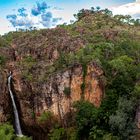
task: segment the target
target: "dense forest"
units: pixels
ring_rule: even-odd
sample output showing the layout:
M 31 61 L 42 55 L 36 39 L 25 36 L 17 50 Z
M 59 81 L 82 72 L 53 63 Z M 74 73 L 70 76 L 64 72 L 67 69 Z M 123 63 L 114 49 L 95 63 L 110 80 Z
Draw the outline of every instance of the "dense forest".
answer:
M 65 52 L 60 50 L 60 56 L 52 65 L 48 67 L 47 72 L 48 76 L 38 79 L 30 69 L 35 68 L 37 61 L 30 55 L 18 63 L 18 66 L 23 67 L 23 77 L 28 81 L 34 81 L 39 82 L 47 79 L 49 75 L 68 68 L 76 63 L 80 63 L 83 68 L 83 80 L 87 72 L 87 64 L 93 61 L 103 70 L 104 76 L 101 77 L 104 82 L 105 87 L 104 92 L 105 94 L 99 107 L 96 107 L 91 103 L 82 99 L 72 104 L 74 110 L 70 116 L 67 125 L 65 126 L 53 121 L 53 114 L 50 112 L 45 112 L 38 117 L 38 121 L 47 126 L 48 134 L 48 140 L 136 140 L 140 139 L 139 134 L 139 130 L 137 127 L 136 113 L 140 102 L 140 19 L 134 19 L 128 15 L 125 16 L 121 15 L 113 15 L 112 12 L 107 9 L 102 10 L 98 7 L 93 9 L 93 7 L 89 10 L 83 9 L 79 11 L 79 13 L 74 15 L 77 21 L 69 25 L 63 24 L 56 27 L 61 32 L 62 28 L 65 31 L 76 40 L 78 37 L 85 42 L 86 46 L 78 50 Z M 54 29 L 44 29 L 40 30 L 32 29 L 30 30 L 21 30 L 14 32 L 10 32 L 5 35 L 0 37 L 0 47 L 5 48 L 11 44 L 13 40 L 17 40 L 29 38 L 35 39 L 36 37 L 44 38 L 44 34 L 50 30 L 53 30 L 52 35 L 55 36 L 54 41 L 58 39 L 59 41 L 59 33 Z M 0 140 L 6 140 L 31 139 L 32 136 L 28 138 L 24 137 L 20 138 L 16 136 L 10 120 L 9 123 L 2 124 L 0 127 Z M 1 52 L 0 54 L 0 67 L 2 71 L 5 66 L 7 59 Z M 64 92 L 69 99 L 70 94 L 70 89 L 66 88 Z M 81 88 L 84 94 L 85 85 L 84 80 Z M 45 45 L 41 47 L 46 47 Z

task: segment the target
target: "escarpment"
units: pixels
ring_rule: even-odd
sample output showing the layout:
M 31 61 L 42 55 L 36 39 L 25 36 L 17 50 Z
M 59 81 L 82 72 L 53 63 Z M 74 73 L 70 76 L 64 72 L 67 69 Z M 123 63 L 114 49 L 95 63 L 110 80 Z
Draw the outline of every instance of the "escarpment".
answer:
M 50 76 L 46 82 L 37 82 L 33 83 L 31 82 L 27 82 L 19 77 L 21 76 L 16 74 L 18 74 L 19 73 L 15 73 L 14 78 L 14 84 L 15 92 L 17 93 L 17 97 L 21 100 L 19 100 L 22 110 L 21 109 L 22 113 L 25 117 L 31 117 L 31 112 L 35 111 L 33 112 L 36 114 L 41 114 L 43 111 L 48 110 L 53 112 L 59 118 L 64 118 L 65 115 L 71 110 L 72 106 L 71 106 L 74 101 L 77 101 L 83 98 L 84 99 L 89 101 L 98 107 L 101 103 L 102 98 L 104 93 L 102 92 L 104 91 L 102 86 L 101 86 L 103 81 L 101 80 L 100 79 L 103 74 L 102 70 L 98 68 L 94 62 L 91 62 L 87 67 L 88 69 L 87 74 L 85 78 L 85 87 L 83 95 L 82 94 L 82 90 L 81 86 L 83 83 L 83 73 L 82 66 L 79 64 L 75 65 L 72 67 L 68 69 Z
M 86 46 L 86 41 L 79 37 L 72 37 L 66 30 L 59 28 L 57 29 L 47 30 L 46 32 L 42 32 L 42 36 L 41 37 L 38 35 L 34 37 L 26 35 L 15 39 L 12 42 L 7 48 L 1 48 L 1 54 L 7 57 L 5 63 L 1 68 L 1 70 L 5 70 L 1 74 L 1 93 L 0 97 L 2 101 L 0 105 L 1 110 L 0 113 L 0 121 L 2 122 L 8 120 L 12 109 L 9 105 L 10 99 L 9 101 L 8 93 L 6 85 L 9 71 L 12 71 L 13 79 L 13 89 L 16 102 L 18 106 L 19 114 L 22 126 L 26 132 L 40 139 L 47 137 L 47 131 L 44 125 L 39 120 L 40 116 L 45 112 L 51 112 L 53 115 L 55 121 L 65 127 L 69 125 L 69 116 L 74 112 L 73 105 L 74 102 L 81 100 L 89 101 L 97 107 L 99 107 L 104 96 L 104 92 L 103 71 L 100 65 L 94 61 L 90 61 L 83 65 L 83 64 L 76 60 L 69 64 L 68 60 L 73 58 L 70 58 L 65 55 L 77 54 L 79 50 Z M 42 138 L 40 138 L 39 133 L 42 133 Z M 49 126 L 49 122 L 47 125 Z
M 51 140 L 57 137 L 61 140 L 68 140 L 75 139 L 79 140 L 100 139 L 118 139 L 122 140 L 127 139 L 137 139 L 137 133 L 139 133 L 140 111 L 139 106 L 140 94 L 140 85 L 139 81 L 140 77 L 139 66 L 140 51 L 139 32 L 137 32 L 140 28 L 138 24 L 139 20 L 128 20 L 129 16 L 113 16 L 107 9 L 94 11 L 94 7 L 92 10 L 86 10 L 82 9 L 77 15 L 77 21 L 70 25 L 60 25 L 53 29 L 34 30 L 28 31 L 29 30 L 13 32 L 6 34 L 1 38 L 6 42 L 4 46 L 0 46 L 0 122 L 4 123 L 9 121 L 13 123 L 14 117 L 12 103 L 9 94 L 7 85 L 8 79 L 11 86 L 9 86 L 14 98 L 19 116 L 19 120 L 23 134 L 31 136 L 36 140 Z M 9 72 L 11 77 L 8 78 Z

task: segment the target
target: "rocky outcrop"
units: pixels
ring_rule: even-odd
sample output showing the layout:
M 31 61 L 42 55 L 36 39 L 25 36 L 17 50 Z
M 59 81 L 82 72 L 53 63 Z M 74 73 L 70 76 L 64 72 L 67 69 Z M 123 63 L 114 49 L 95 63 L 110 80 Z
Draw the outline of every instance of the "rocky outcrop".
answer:
M 87 72 L 84 81 L 83 72 L 83 68 L 81 64 L 76 64 L 69 68 L 61 71 L 50 76 L 47 81 L 41 82 L 30 82 L 22 78 L 22 74 L 20 69 L 13 69 L 13 89 L 20 116 L 22 127 L 25 128 L 28 133 L 34 136 L 39 140 L 41 134 L 43 135 L 41 139 L 48 137 L 44 134 L 47 134 L 46 131 L 42 132 L 44 128 L 38 121 L 39 116 L 40 117 L 42 113 L 50 111 L 57 119 L 62 126 L 67 126 L 69 122 L 68 121 L 67 114 L 73 112 L 73 103 L 82 99 L 86 100 L 92 103 L 97 107 L 99 107 L 101 103 L 102 99 L 104 95 L 103 72 L 99 66 L 94 62 L 92 62 L 87 65 Z M 0 121 L 2 122 L 7 121 L 9 114 L 12 113 L 12 109 L 8 102 L 10 102 L 7 89 L 7 79 L 8 69 L 6 73 L 1 73 L 1 86 L 1 93 L 0 97 L 2 101 L 0 105 Z M 85 85 L 84 89 L 82 88 L 83 80 Z M 10 65 L 11 68 L 11 62 Z M 83 91 L 81 91 L 84 90 L 84 94 Z
M 0 123 L 6 122 L 10 113 L 11 113 L 11 108 L 9 106 L 9 101 L 10 103 L 9 97 L 7 85 L 7 79 L 6 72 L 4 72 L 0 71 Z
M 45 125 L 44 126 L 38 122 L 38 118 L 45 112 L 51 112 L 56 120 L 63 126 L 67 126 L 68 124 L 67 118 L 70 113 L 74 111 L 73 107 L 73 103 L 80 100 L 86 100 L 98 107 L 100 106 L 104 93 L 103 72 L 101 68 L 94 61 L 87 64 L 86 69 L 86 73 L 84 73 L 85 69 L 81 64 L 77 62 L 70 66 L 56 71 L 51 73 L 48 68 L 53 68 L 55 61 L 57 61 L 61 53 L 67 54 L 72 52 L 75 53 L 80 49 L 85 47 L 85 41 L 78 36 L 74 37 L 70 36 L 64 29 L 59 28 L 54 30 L 50 30 L 41 33 L 42 37 L 37 36 L 33 36 L 28 37 L 28 34 L 19 38 L 19 39 L 13 41 L 10 47 L 4 48 L 0 48 L 0 55 L 6 56 L 6 62 L 2 69 L 0 76 L 0 97 L 1 101 L 0 106 L 0 122 L 7 121 L 12 111 L 11 103 L 9 99 L 9 96 L 7 88 L 7 78 L 9 71 L 13 71 L 13 90 L 21 121 L 22 127 L 30 134 L 38 138 L 37 140 L 42 136 L 41 140 L 46 137 Z M 31 79 L 27 79 L 22 75 L 30 73 Z M 47 78 L 44 76 L 48 76 Z M 47 73 L 49 71 L 49 74 Z
M 13 73 L 14 81 L 14 87 L 17 98 L 20 104 L 22 118 L 26 124 L 29 124 L 32 117 L 32 113 L 37 114 L 35 115 L 40 114 L 44 112 L 45 111 L 50 111 L 61 120 L 62 119 L 64 119 L 66 114 L 72 110 L 72 106 L 73 102 L 77 101 L 81 99 L 82 99 L 82 90 L 81 86 L 83 83 L 83 72 L 81 64 L 77 64 L 70 68 L 61 72 L 55 74 L 50 77 L 47 82 L 39 83 L 31 83 L 27 82 L 20 78 L 20 73 L 16 72 Z M 98 107 L 101 103 L 101 101 L 104 95 L 104 89 L 103 91 L 104 86 L 102 84 L 103 82 L 101 78 L 103 75 L 103 71 L 94 63 L 90 63 L 87 67 L 87 74 L 85 78 L 85 80 L 84 99 L 89 101 Z

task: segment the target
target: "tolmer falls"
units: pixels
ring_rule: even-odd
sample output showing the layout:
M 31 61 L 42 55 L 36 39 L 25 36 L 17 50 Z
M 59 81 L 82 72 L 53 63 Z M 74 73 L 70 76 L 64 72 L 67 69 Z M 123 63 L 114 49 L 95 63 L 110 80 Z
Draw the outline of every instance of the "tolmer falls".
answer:
M 8 78 L 8 88 L 12 102 L 14 114 L 15 121 L 16 135 L 20 137 L 24 136 L 23 135 L 21 129 L 21 125 L 20 124 L 18 112 L 16 104 L 14 98 L 11 86 L 12 78 L 12 72 L 10 72 L 10 74 Z

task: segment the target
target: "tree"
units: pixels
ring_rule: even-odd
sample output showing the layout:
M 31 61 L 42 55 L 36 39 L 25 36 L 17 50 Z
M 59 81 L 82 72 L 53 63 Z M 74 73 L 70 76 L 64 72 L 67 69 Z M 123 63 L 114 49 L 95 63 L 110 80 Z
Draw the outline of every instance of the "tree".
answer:
M 94 107 L 93 104 L 90 103 L 85 101 L 79 101 L 74 104 L 74 108 L 77 110 L 76 115 L 76 122 L 78 134 L 79 139 L 83 139 L 88 137 L 89 135 L 90 129 L 95 125 L 98 118 L 97 115 L 98 115 L 97 108 Z
M 31 138 L 25 136 L 21 137 L 16 136 L 14 131 L 13 126 L 8 123 L 4 123 L 6 124 L 1 124 L 0 127 L 0 140 L 31 140 Z
M 134 135 L 135 131 L 134 132 L 135 128 L 135 124 L 134 122 L 135 116 L 134 114 L 135 110 L 135 103 L 134 103 L 130 100 L 129 100 L 126 98 L 121 97 L 118 102 L 119 102 L 118 104 L 118 108 L 115 114 L 110 116 L 109 125 L 110 123 L 111 131 L 112 131 L 114 135 L 119 136 L 122 140 L 125 139 L 130 139 L 128 138 L 132 135 Z
M 139 26 L 140 24 L 140 19 L 136 19 L 134 22 L 135 27 L 136 26 Z
M 98 11 L 101 9 L 100 6 L 97 6 L 96 9 Z
M 74 14 L 74 17 L 79 20 L 83 17 L 85 13 L 85 9 L 81 9 L 77 14 Z
M 110 12 L 110 10 L 106 8 L 107 9 L 102 10 L 103 13 L 111 17 L 113 14 L 111 10 Z
M 114 75 L 115 74 L 120 73 L 125 73 L 130 70 L 134 61 L 134 60 L 126 55 L 122 56 L 121 56 L 112 60 L 109 62 L 112 67 L 115 71 Z
M 50 140 L 61 140 L 65 139 L 65 129 L 63 128 L 58 128 L 60 127 L 52 129 L 50 134 L 49 135 Z

